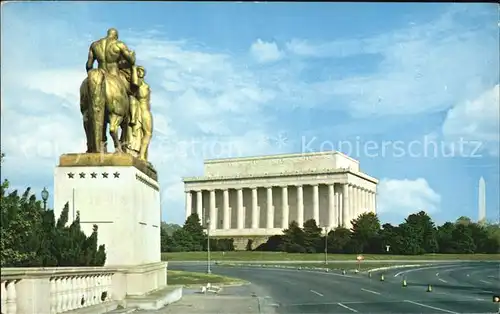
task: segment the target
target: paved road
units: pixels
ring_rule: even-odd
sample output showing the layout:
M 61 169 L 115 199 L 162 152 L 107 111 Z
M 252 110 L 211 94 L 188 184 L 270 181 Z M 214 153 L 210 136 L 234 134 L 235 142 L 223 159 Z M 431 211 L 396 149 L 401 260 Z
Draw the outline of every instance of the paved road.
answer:
M 261 302 L 261 313 L 462 313 L 498 313 L 498 306 L 492 302 L 492 294 L 500 294 L 500 263 L 460 262 L 456 263 L 433 265 L 417 268 L 399 269 L 384 272 L 385 281 L 380 281 L 380 273 L 373 274 L 371 279 L 365 274 L 343 275 L 335 272 L 326 273 L 307 271 L 215 266 L 212 269 L 213 273 L 241 278 L 251 282 L 250 286 L 242 287 L 237 291 L 226 290 L 230 293 L 243 295 L 256 294 Z M 207 269 L 201 265 L 182 265 L 175 263 L 168 268 L 203 272 Z M 401 287 L 403 278 L 407 280 L 408 287 Z M 428 283 L 432 286 L 432 292 L 426 292 Z

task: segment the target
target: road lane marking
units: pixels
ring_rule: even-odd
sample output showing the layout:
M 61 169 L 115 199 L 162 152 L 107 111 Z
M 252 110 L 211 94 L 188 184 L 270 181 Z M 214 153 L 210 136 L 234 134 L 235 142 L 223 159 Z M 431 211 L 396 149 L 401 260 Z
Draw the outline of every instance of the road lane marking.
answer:
M 492 283 L 484 280 L 479 280 L 479 281 L 484 283 L 486 284 L 490 284 Z
M 410 303 L 416 305 L 423 307 L 424 307 L 440 311 L 455 314 L 460 314 L 457 312 L 455 312 L 448 310 L 424 304 L 421 303 L 408 300 L 404 300 L 404 302 Z
M 437 275 L 435 276 L 439 276 L 439 272 L 435 274 Z
M 361 290 L 367 292 L 372 293 L 378 295 L 380 295 L 380 293 L 375 291 L 370 290 L 362 288 L 361 289 Z
M 437 279 L 442 282 L 446 283 L 448 282 L 440 278 Z
M 338 305 L 353 312 L 357 313 L 358 311 L 345 305 L 341 303 L 337 303 Z
M 397 277 L 401 275 L 401 274 L 405 274 L 417 271 L 419 271 L 431 269 L 446 268 L 453 266 L 448 264 L 449 265 L 444 265 L 423 267 L 415 268 L 408 270 L 401 271 L 395 274 L 394 277 Z M 456 265 L 455 263 L 454 265 Z
M 309 291 L 319 296 L 323 297 L 324 295 L 314 290 L 311 290 Z

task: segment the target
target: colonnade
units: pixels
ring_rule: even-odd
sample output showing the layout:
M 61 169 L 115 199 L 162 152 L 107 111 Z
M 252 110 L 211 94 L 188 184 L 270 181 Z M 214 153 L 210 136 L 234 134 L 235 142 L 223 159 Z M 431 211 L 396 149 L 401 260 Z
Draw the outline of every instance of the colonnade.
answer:
M 209 221 L 210 230 L 221 229 L 225 230 L 236 229 L 260 229 L 287 228 L 292 218 L 302 227 L 305 221 L 311 218 L 315 220 L 318 226 L 332 228 L 339 226 L 350 227 L 350 221 L 364 212 L 376 212 L 376 191 L 352 184 L 329 183 L 328 184 L 267 186 L 263 187 L 233 188 L 214 187 L 213 189 L 191 190 L 186 191 L 186 217 L 190 216 L 195 211 L 202 220 Z M 222 193 L 222 211 L 216 206 L 216 198 L 221 195 L 218 193 Z M 230 206 L 230 195 L 234 197 L 236 193 L 236 206 Z M 264 196 L 265 201 L 262 205 L 259 195 Z M 233 215 L 236 215 L 235 223 L 231 223 Z M 276 190 L 279 197 L 272 197 Z M 275 216 L 278 216 L 280 221 L 275 221 Z M 304 202 L 305 197 L 311 202 Z M 245 195 L 251 199 L 243 199 Z M 208 198 L 203 196 L 208 192 Z M 289 209 L 294 207 L 294 213 Z M 252 212 L 247 216 L 247 210 Z M 218 217 L 220 211 L 223 217 Z M 266 215 L 263 220 L 260 215 Z M 292 193 L 296 197 L 289 197 Z M 247 189 L 251 191 L 245 193 Z M 279 215 L 275 214 L 279 210 Z

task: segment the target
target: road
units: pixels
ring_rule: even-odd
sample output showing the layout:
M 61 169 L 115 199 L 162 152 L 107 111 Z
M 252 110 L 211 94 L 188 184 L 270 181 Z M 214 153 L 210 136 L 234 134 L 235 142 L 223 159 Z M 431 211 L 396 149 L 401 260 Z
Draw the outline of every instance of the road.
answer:
M 499 313 L 499 307 L 491 301 L 493 294 L 500 294 L 500 263 L 459 262 L 455 263 L 432 265 L 416 268 L 402 268 L 384 271 L 384 281 L 379 280 L 382 273 L 374 273 L 371 278 L 366 274 L 351 274 L 345 275 L 335 272 L 319 272 L 299 270 L 213 266 L 212 271 L 217 274 L 241 278 L 250 282 L 250 286 L 229 292 L 240 294 L 255 294 L 261 299 L 261 313 L 463 313 Z M 203 272 L 207 269 L 203 265 L 170 263 L 169 268 L 182 270 Z M 407 287 L 401 286 L 404 278 L 407 282 Z M 432 292 L 427 292 L 428 284 L 432 286 Z

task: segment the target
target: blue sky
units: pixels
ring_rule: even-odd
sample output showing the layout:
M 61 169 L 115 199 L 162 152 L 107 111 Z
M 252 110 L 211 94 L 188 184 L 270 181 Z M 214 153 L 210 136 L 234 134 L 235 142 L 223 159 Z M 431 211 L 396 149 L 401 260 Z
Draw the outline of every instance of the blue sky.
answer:
M 465 215 L 477 219 L 477 188 L 480 175 L 486 180 L 487 217 L 495 221 L 499 215 L 499 40 L 498 8 L 492 4 L 315 3 L 208 3 L 128 2 L 124 3 L 44 2 L 11 3 L 2 5 L 2 150 L 8 155 L 1 174 L 17 188 L 32 186 L 37 193 L 46 185 L 52 192 L 54 167 L 61 153 L 84 151 L 85 146 L 78 101 L 79 86 L 85 75 L 84 66 L 89 43 L 103 36 L 109 27 L 118 27 L 121 39 L 136 51 L 138 62 L 147 68 L 147 79 L 152 89 L 152 104 L 155 126 L 150 158 L 160 172 L 163 217 L 169 222 L 182 223 L 184 218 L 182 176 L 202 175 L 203 159 L 308 151 L 340 150 L 360 160 L 362 170 L 380 180 L 378 206 L 382 221 L 399 222 L 409 213 L 422 209 L 427 211 L 440 223 Z

